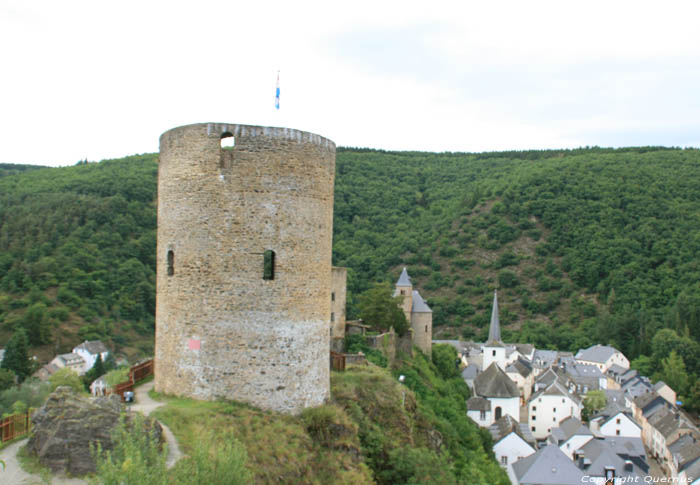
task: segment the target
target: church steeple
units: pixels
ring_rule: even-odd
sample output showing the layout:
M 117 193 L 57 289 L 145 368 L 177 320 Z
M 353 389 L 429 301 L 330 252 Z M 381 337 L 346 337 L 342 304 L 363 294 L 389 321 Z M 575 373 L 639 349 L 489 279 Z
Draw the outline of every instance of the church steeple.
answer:
M 499 317 L 499 313 L 497 295 L 497 290 L 495 290 L 492 308 L 492 312 L 491 319 L 490 323 L 489 336 L 487 343 L 492 343 L 501 342 L 501 337 Z

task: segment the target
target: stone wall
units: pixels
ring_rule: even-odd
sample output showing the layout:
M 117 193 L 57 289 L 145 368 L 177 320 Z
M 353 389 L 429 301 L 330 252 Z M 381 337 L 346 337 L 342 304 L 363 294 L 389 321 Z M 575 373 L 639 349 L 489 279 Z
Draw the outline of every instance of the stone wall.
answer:
M 402 337 L 397 336 L 396 341 L 396 352 L 403 352 L 412 357 L 413 355 L 413 330 L 409 329 L 407 333 Z M 431 353 L 427 355 L 432 355 Z
M 413 313 L 411 319 L 411 325 L 413 332 L 413 342 L 426 356 L 431 356 L 432 348 L 432 313 L 425 312 L 427 313 Z
M 347 268 L 339 267 L 332 267 L 331 286 L 331 303 L 330 332 L 331 338 L 340 337 L 344 337 L 345 333 L 346 313 L 347 281 Z
M 263 408 L 296 413 L 303 408 L 322 404 L 329 396 L 329 322 L 331 310 L 331 256 L 335 144 L 325 138 L 298 130 L 226 124 L 205 123 L 175 128 L 161 135 L 158 187 L 157 294 L 156 315 L 156 391 L 208 400 L 222 398 L 244 401 Z M 264 273 L 265 251 L 274 251 L 273 274 Z M 221 139 L 232 134 L 235 143 L 232 149 L 221 148 Z
M 396 335 L 392 327 L 389 332 L 374 336 L 365 336 L 365 341 L 370 348 L 378 350 L 385 356 L 390 364 L 394 362 L 396 353 Z

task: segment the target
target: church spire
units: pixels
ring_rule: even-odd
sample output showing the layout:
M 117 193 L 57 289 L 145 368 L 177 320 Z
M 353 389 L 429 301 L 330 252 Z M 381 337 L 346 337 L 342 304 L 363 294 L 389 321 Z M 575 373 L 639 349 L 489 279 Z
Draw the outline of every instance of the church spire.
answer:
M 489 333 L 488 343 L 495 343 L 501 341 L 501 337 L 499 317 L 499 313 L 497 295 L 497 290 L 495 290 L 492 308 L 492 312 Z

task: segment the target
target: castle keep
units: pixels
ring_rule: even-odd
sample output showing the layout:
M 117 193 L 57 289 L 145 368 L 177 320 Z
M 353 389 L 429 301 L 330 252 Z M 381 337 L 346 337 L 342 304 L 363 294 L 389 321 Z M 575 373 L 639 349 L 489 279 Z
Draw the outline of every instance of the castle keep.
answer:
M 286 412 L 297 412 L 305 407 L 319 405 L 329 397 L 329 344 L 331 305 L 331 252 L 335 161 L 335 143 L 317 135 L 292 129 L 213 123 L 203 123 L 174 128 L 161 135 L 158 190 L 157 293 L 156 320 L 156 391 L 208 400 L 223 398 L 247 402 L 259 407 Z

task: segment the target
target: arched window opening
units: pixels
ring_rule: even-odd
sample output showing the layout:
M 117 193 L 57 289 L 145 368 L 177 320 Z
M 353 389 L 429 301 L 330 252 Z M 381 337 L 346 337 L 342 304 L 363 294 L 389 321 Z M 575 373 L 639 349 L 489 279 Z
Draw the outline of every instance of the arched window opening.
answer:
M 231 133 L 230 132 L 226 132 L 221 135 L 220 144 L 221 148 L 225 150 L 229 149 L 233 149 L 235 145 L 235 139 Z
M 334 319 L 334 312 L 331 312 L 331 322 L 332 322 L 336 321 Z
M 167 275 L 169 276 L 173 276 L 174 274 L 174 253 L 172 250 L 168 250 L 167 255 Z
M 500 419 L 502 416 L 502 408 L 500 407 L 496 407 L 495 412 L 495 419 L 496 421 Z
M 275 274 L 275 252 L 271 250 L 264 250 L 263 273 L 263 280 L 274 280 Z

